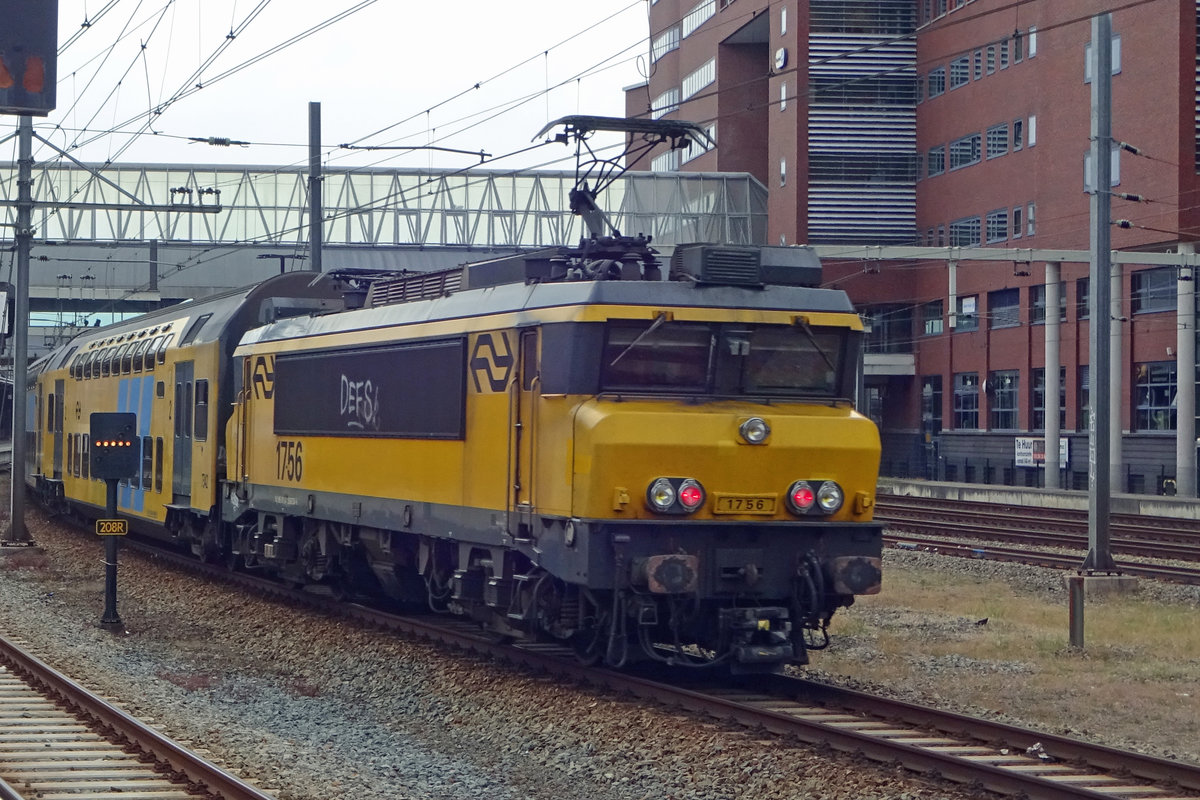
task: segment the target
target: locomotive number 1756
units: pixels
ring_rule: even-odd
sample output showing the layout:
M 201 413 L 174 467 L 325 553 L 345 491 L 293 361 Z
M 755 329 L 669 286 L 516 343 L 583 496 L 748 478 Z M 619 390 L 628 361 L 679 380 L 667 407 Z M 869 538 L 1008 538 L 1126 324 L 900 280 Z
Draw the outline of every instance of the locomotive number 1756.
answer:
M 277 444 L 277 478 L 282 480 L 301 481 L 303 468 L 302 457 L 302 442 L 289 440 L 280 440 Z

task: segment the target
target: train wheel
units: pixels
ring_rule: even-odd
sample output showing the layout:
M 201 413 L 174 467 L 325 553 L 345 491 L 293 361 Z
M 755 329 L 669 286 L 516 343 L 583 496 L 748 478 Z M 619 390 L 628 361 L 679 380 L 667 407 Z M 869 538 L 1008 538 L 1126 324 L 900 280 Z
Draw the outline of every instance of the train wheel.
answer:
M 608 636 L 607 629 L 603 627 L 598 627 L 577 632 L 572 638 L 571 642 L 577 661 L 586 666 L 594 666 L 600 663 L 603 657 L 606 643 Z

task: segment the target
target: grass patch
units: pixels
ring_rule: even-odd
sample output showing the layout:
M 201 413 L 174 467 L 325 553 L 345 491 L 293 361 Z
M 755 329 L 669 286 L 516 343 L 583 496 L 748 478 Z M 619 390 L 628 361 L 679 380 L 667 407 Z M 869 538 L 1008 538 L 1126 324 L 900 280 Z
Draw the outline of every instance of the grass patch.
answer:
M 972 575 L 897 566 L 887 571 L 883 594 L 859 598 L 853 607 L 836 615 L 831 624 L 832 646 L 813 660 L 820 670 L 936 695 L 943 704 L 1002 712 L 1051 730 L 1097 731 L 1116 740 L 1156 745 L 1168 751 L 1195 750 L 1200 739 L 1200 632 L 1194 608 L 1155 602 L 1136 593 L 1088 598 L 1085 607 L 1085 648 L 1069 647 L 1068 595 L 1064 585 L 1055 597 L 1049 584 L 1041 590 L 1022 589 L 999 580 L 980 580 Z

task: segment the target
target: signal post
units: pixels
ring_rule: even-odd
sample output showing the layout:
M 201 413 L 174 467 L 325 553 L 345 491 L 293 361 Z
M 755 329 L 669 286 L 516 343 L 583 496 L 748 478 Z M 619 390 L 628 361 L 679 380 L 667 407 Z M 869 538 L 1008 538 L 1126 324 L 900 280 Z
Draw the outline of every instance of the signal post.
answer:
M 128 534 L 128 519 L 117 519 L 117 488 L 119 479 L 135 477 L 139 467 L 139 456 L 134 446 L 137 422 L 135 413 L 117 412 L 95 412 L 90 415 L 90 460 L 91 476 L 105 480 L 107 492 L 106 518 L 96 520 L 96 533 L 105 537 L 105 609 L 100 625 L 108 630 L 123 631 L 123 623 L 117 611 L 116 591 L 118 550 L 118 536 Z

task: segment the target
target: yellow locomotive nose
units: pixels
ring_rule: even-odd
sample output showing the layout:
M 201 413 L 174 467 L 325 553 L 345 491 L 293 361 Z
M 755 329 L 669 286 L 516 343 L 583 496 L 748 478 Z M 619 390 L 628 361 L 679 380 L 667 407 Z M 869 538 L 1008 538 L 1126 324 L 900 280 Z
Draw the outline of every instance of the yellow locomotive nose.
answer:
M 801 517 L 862 521 L 870 519 L 871 503 L 857 498 L 873 496 L 880 440 L 874 424 L 847 407 L 796 402 L 772 406 L 770 416 L 747 413 L 756 404 L 729 400 L 685 405 L 658 399 L 617 400 L 602 397 L 583 402 L 575 417 L 575 452 L 571 508 L 574 516 L 597 518 L 649 519 L 684 515 L 692 519 L 794 520 Z

